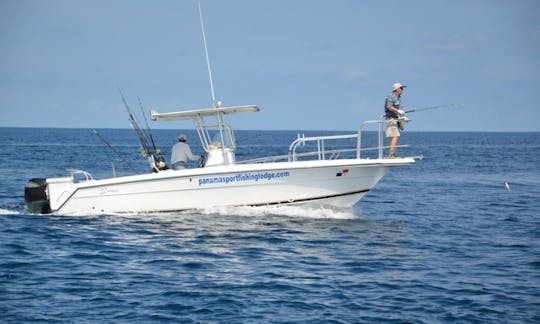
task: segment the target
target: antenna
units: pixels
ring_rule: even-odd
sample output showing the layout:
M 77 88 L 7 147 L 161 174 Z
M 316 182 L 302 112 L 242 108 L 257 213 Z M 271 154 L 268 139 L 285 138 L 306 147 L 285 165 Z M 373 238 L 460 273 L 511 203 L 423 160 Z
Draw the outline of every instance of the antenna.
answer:
M 204 26 L 204 22 L 202 12 L 201 3 L 200 5 L 200 0 L 197 0 L 199 12 L 201 29 L 202 31 L 204 45 L 206 57 L 206 61 L 207 65 L 210 84 L 210 86 L 212 101 L 213 105 L 217 107 L 217 103 L 215 97 L 213 82 L 211 69 L 210 62 L 207 45 Z
M 197 0 L 199 12 L 200 22 L 202 33 L 205 51 L 209 78 L 213 107 L 217 109 L 221 107 L 222 101 L 216 101 L 214 90 L 210 61 L 208 51 L 205 33 L 204 24 L 201 5 L 200 0 Z M 217 116 L 219 132 L 221 140 L 222 148 L 225 148 L 223 129 L 224 120 L 223 119 L 223 114 L 218 110 Z M 226 160 L 226 154 L 224 149 L 222 149 L 222 153 L 224 161 Z

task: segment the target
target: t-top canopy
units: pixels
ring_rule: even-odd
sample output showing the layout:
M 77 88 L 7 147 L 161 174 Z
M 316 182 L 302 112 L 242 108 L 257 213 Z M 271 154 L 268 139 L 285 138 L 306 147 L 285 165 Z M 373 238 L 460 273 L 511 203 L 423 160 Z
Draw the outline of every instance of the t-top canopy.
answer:
M 165 113 L 159 113 L 155 111 L 151 111 L 151 119 L 155 121 L 164 120 L 183 120 L 204 117 L 217 115 L 219 113 L 224 114 L 229 114 L 245 112 L 255 112 L 259 111 L 264 107 L 256 105 L 246 105 L 242 106 L 237 106 L 214 108 L 209 108 Z

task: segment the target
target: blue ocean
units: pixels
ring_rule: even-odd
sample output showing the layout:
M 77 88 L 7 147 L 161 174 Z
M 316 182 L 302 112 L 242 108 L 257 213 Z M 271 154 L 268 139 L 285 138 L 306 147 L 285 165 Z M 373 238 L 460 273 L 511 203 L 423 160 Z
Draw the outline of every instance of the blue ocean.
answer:
M 397 153 L 425 156 L 416 165 L 394 169 L 352 209 L 319 208 L 296 206 L 213 208 L 170 214 L 96 215 L 38 215 L 26 213 L 24 205 L 24 185 L 29 178 L 63 176 L 69 168 L 85 169 L 96 178 L 110 177 L 114 166 L 117 175 L 150 172 L 147 163 L 140 155 L 138 139 L 131 129 L 97 129 L 116 151 L 111 150 L 89 129 L 0 128 L 0 323 L 146 323 L 152 322 L 261 323 L 540 323 L 540 133 L 440 132 L 403 132 L 401 143 L 412 146 Z M 237 131 L 238 160 L 286 153 L 290 142 L 297 137 L 297 131 Z M 167 157 L 180 130 L 155 130 L 154 137 Z M 185 130 L 195 155 L 202 153 L 196 133 Z M 121 156 L 130 161 L 133 167 L 128 167 Z

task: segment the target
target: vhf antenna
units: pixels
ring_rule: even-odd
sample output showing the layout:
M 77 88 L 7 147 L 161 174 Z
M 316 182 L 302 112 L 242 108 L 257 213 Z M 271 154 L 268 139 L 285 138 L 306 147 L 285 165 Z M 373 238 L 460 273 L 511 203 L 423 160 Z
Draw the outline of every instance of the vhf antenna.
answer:
M 211 68 L 206 39 L 205 33 L 204 22 L 203 18 L 201 5 L 200 0 L 197 1 L 199 10 L 200 22 L 203 39 L 207 65 L 208 73 L 210 84 L 210 86 L 212 101 L 214 107 L 219 108 L 221 104 L 221 102 L 216 101 L 215 96 L 213 82 Z

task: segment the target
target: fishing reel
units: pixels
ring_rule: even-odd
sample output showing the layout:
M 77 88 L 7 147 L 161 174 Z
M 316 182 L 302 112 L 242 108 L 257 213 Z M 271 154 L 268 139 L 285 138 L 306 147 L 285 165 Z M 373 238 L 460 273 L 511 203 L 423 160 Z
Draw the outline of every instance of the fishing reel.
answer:
M 162 171 L 165 170 L 169 169 L 167 165 L 163 156 L 152 156 L 153 158 L 153 163 L 155 171 L 154 172 Z
M 202 154 L 199 160 L 198 166 L 199 168 L 203 168 L 205 166 L 206 162 L 206 157 L 203 155 Z
M 412 121 L 411 119 L 404 115 L 401 115 L 397 120 L 397 124 L 400 130 L 403 131 L 405 128 L 405 124 L 408 122 Z
M 150 154 L 149 150 L 145 148 L 141 148 L 141 149 L 140 153 L 142 157 L 149 157 L 150 155 Z
M 157 161 L 156 162 L 156 167 L 160 170 L 164 170 L 168 169 L 168 168 L 163 158 L 164 157 L 159 157 Z
M 161 150 L 157 148 L 152 152 L 152 150 L 147 148 L 141 148 L 141 150 L 140 152 L 142 157 L 148 157 L 152 155 L 157 155 L 161 154 Z

